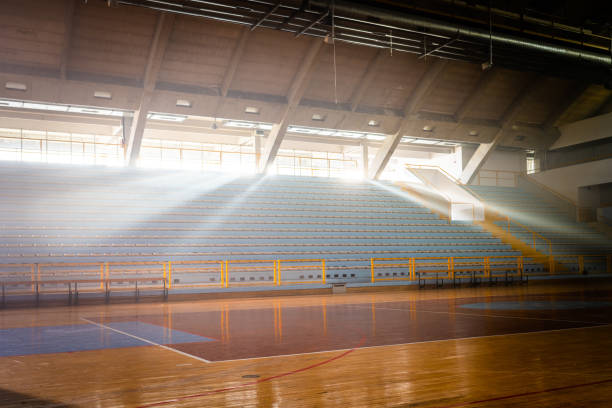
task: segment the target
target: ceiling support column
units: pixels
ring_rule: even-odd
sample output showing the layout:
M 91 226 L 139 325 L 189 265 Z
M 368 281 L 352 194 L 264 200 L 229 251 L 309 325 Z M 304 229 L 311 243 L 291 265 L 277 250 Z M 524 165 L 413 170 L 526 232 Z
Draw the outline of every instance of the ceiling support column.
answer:
M 505 131 L 511 129 L 518 115 L 523 107 L 525 100 L 528 99 L 537 87 L 537 85 L 542 83 L 541 78 L 535 75 L 531 75 L 519 93 L 515 97 L 502 116 L 501 122 L 501 126 L 490 143 L 481 143 L 467 163 L 462 172 L 460 179 L 461 183 L 465 184 L 469 184 L 474 178 L 491 153 L 503 138 Z
M 412 93 L 404 111 L 404 116 L 400 123 L 397 131 L 392 135 L 387 136 L 381 147 L 378 151 L 369 169 L 368 175 L 370 179 L 378 179 L 383 172 L 386 166 L 404 135 L 405 130 L 411 121 L 413 114 L 417 111 L 426 95 L 432 90 L 436 83 L 438 78 L 447 64 L 447 60 L 439 59 L 435 58 Z
M 364 140 L 361 144 L 361 156 L 362 160 L 361 161 L 363 176 L 367 178 L 368 175 L 369 159 L 368 145 Z
M 172 30 L 175 15 L 171 14 L 161 13 L 158 18 L 155 33 L 151 43 L 148 60 L 145 69 L 143 83 L 144 89 L 139 104 L 139 108 L 135 111 L 128 139 L 125 142 L 125 156 L 128 166 L 134 166 L 135 165 L 139 155 L 145 127 L 159 72 L 165 52 Z
M 311 40 L 311 44 L 295 76 L 287 97 L 288 103 L 284 108 L 279 122 L 274 124 L 268 136 L 260 164 L 260 170 L 266 172 L 273 164 L 294 112 L 298 106 L 308 83 L 314 62 L 323 44 L 323 40 L 315 38 Z

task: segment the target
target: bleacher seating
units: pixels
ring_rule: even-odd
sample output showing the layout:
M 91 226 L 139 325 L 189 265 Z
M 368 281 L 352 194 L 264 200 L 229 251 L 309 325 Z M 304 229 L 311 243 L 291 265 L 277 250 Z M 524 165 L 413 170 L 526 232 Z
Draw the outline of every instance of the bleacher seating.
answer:
M 131 262 L 172 262 L 177 265 L 210 261 L 205 282 L 218 283 L 221 279 L 218 261 L 243 262 L 250 260 L 285 260 L 289 263 L 283 267 L 283 281 L 319 281 L 322 272 L 308 272 L 306 263 L 300 263 L 305 268 L 291 268 L 290 260 L 325 260 L 328 282 L 370 280 L 370 257 L 449 257 L 514 256 L 518 253 L 477 226 L 463 223 L 449 223 L 387 183 L 356 182 L 337 179 L 281 176 L 243 176 L 175 171 L 6 163 L 0 165 L 3 194 L 1 210 L 0 262 L 4 264 Z M 255 263 L 241 280 L 271 282 L 274 278 L 271 266 L 257 268 Z M 174 284 L 185 284 L 202 278 L 193 273 L 194 268 L 176 266 L 172 278 Z M 59 280 L 73 267 L 67 266 L 51 275 Z M 23 279 L 31 276 L 17 276 L 23 272 L 13 271 L 12 278 Z
M 546 255 L 553 255 L 560 263 L 566 259 L 572 264 L 570 268 L 574 271 L 578 269 L 575 259 L 570 261 L 571 255 L 601 255 L 612 254 L 612 242 L 605 236 L 585 223 L 575 221 L 567 211 L 543 194 L 538 194 L 519 187 L 479 186 L 471 185 L 467 188 L 483 199 L 490 210 L 510 217 L 509 232 L 528 245 L 533 246 L 533 230 L 537 233 L 535 242 L 537 250 Z M 590 257 L 591 261 L 598 264 L 589 268 L 606 270 L 605 260 L 601 257 Z M 502 218 L 494 222 L 499 226 L 507 230 L 509 223 Z M 539 237 L 545 237 L 548 242 Z

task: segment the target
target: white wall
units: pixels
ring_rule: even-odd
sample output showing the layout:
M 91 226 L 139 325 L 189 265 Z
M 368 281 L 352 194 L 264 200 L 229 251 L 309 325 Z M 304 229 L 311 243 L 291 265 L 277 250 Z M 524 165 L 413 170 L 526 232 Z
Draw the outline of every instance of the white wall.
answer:
M 503 150 L 497 149 L 492 152 L 482 166 L 480 170 L 476 174 L 471 184 L 496 185 L 496 176 L 495 171 L 508 173 L 498 173 L 498 177 L 497 185 L 506 186 L 515 186 L 515 182 L 513 173 L 522 173 L 526 171 L 526 153 L 521 150 Z M 475 148 L 463 146 L 462 149 L 462 164 L 464 167 L 475 150 Z
M 520 150 L 518 151 L 495 150 L 490 155 L 481 168 L 481 170 L 495 170 L 519 172 L 525 172 L 526 168 L 526 153 Z
M 493 170 L 513 171 L 520 172 L 525 172 L 526 168 L 526 153 L 521 150 L 505 150 L 495 149 L 489 156 L 480 169 Z M 464 168 L 476 149 L 475 147 L 463 146 L 462 148 L 462 165 Z
M 562 195 L 579 204 L 579 187 L 598 185 L 612 182 L 612 158 L 580 164 L 548 170 L 530 175 L 530 177 L 556 191 Z
M 460 221 L 484 220 L 484 206 L 479 200 L 457 184 L 437 169 L 411 169 L 412 172 L 423 181 L 425 185 L 446 197 L 450 204 L 450 216 L 451 220 Z
M 550 148 L 551 150 L 582 143 L 609 137 L 612 136 L 612 113 L 602 115 L 575 122 L 562 126 L 559 128 L 561 135 Z

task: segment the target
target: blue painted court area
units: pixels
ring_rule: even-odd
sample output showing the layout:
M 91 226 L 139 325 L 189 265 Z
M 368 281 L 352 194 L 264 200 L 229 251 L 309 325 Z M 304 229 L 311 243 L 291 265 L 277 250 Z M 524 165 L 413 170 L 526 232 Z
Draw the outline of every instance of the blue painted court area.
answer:
M 612 307 L 612 302 L 602 301 L 560 301 L 508 301 L 490 302 L 463 304 L 459 306 L 460 308 L 483 310 L 565 310 L 584 309 L 603 308 Z
M 10 356 L 70 352 L 131 347 L 151 346 L 152 345 L 144 340 L 159 344 L 174 344 L 193 343 L 214 341 L 214 339 L 200 336 L 185 332 L 151 324 L 135 321 L 129 322 L 113 322 L 107 324 L 103 327 L 91 324 L 85 324 L 61 326 L 50 326 L 4 329 L 0 330 L 0 356 Z

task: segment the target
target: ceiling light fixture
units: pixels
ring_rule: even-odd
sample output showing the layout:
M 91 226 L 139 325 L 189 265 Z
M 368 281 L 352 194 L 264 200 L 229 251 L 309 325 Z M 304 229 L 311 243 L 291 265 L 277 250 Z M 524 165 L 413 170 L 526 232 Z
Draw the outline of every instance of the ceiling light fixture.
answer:
M 26 91 L 27 89 L 27 85 L 23 83 L 9 81 L 5 83 L 5 88 L 11 90 Z
M 176 104 L 177 107 L 181 107 L 190 108 L 192 107 L 192 103 L 190 100 L 184 99 L 177 99 Z
M 315 121 L 325 121 L 326 117 L 325 115 L 317 114 L 313 114 L 312 116 L 312 120 Z
M 94 97 L 96 98 L 105 99 L 112 99 L 112 93 L 107 91 L 95 91 L 94 93 Z

